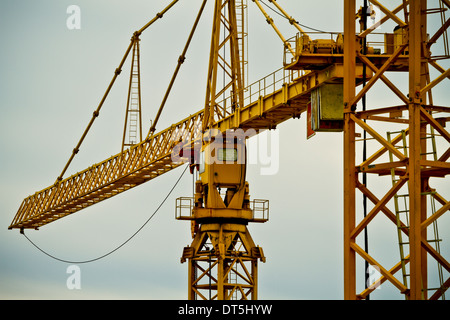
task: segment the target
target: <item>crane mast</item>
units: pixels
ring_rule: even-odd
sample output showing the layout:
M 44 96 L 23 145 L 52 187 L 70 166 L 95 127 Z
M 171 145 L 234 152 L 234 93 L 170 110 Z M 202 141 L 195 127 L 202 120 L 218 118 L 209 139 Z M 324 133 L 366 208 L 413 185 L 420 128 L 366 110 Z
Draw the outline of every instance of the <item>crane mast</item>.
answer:
M 244 33 L 238 29 L 237 18 L 238 8 L 235 0 L 216 0 L 215 2 L 204 114 L 202 128 L 203 137 L 200 150 L 191 150 L 199 161 L 193 165 L 198 171 L 200 179 L 196 181 L 194 199 L 179 198 L 179 209 L 188 199 L 188 215 L 179 215 L 178 219 L 191 220 L 191 225 L 193 240 L 190 246 L 184 248 L 181 262 L 188 261 L 188 275 L 189 289 L 188 298 L 192 300 L 199 298 L 224 300 L 237 299 L 257 299 L 257 274 L 258 260 L 266 261 L 262 248 L 255 245 L 247 227 L 248 222 L 255 221 L 253 211 L 250 207 L 249 186 L 246 180 L 246 139 L 245 132 L 237 126 L 224 132 L 214 128 L 215 123 L 243 107 L 243 65 L 240 59 L 243 46 L 239 44 L 238 37 Z M 218 82 L 221 76 L 219 71 L 223 71 L 224 83 L 218 91 Z M 222 95 L 230 96 L 230 105 L 226 105 L 227 100 L 218 101 Z
M 431 89 L 450 78 L 450 71 L 439 64 L 439 59 L 449 59 L 447 47 L 443 56 L 433 56 L 431 49 L 441 37 L 448 48 L 446 31 L 450 24 L 448 19 L 443 19 L 441 27 L 429 35 L 428 16 L 450 10 L 450 1 L 439 0 L 440 9 L 429 8 L 426 0 L 403 0 L 394 8 L 380 0 L 368 0 L 384 14 L 373 27 L 367 27 L 368 6 L 357 9 L 355 0 L 344 0 L 344 33 L 328 33 L 322 38 L 306 33 L 298 22 L 285 11 L 276 0 L 269 0 L 298 32 L 294 38 L 285 38 L 258 0 L 252 0 L 284 44 L 284 67 L 252 84 L 246 86 L 245 19 L 246 0 L 214 0 L 210 53 L 207 72 L 205 102 L 199 111 L 157 133 L 156 125 L 206 1 L 204 1 L 163 102 L 146 138 L 142 139 L 142 133 L 132 135 L 135 139 L 141 135 L 141 141 L 124 141 L 141 123 L 126 121 L 121 152 L 76 174 L 62 178 L 91 126 L 129 53 L 133 52 L 126 116 L 141 112 L 140 87 L 133 91 L 133 83 L 139 84 L 139 35 L 175 4 L 175 0 L 140 30 L 135 32 L 109 87 L 63 171 L 54 184 L 24 199 L 8 229 L 36 229 L 149 181 L 186 163 L 197 178 L 193 197 L 181 197 L 176 200 L 176 219 L 190 221 L 192 242 L 183 249 L 181 262 L 188 264 L 188 299 L 258 299 L 258 262 L 266 260 L 263 249 L 253 241 L 248 228 L 248 223 L 263 223 L 268 221 L 268 200 L 251 199 L 246 174 L 247 158 L 246 139 L 306 114 L 308 139 L 318 132 L 339 132 L 343 134 L 343 221 L 344 299 L 366 299 L 382 283 L 390 283 L 407 299 L 440 299 L 450 285 L 450 279 L 441 278 L 437 288 L 429 288 L 429 260 L 433 259 L 440 269 L 450 273 L 450 263 L 439 249 L 440 237 L 431 235 L 431 225 L 436 231 L 439 218 L 450 210 L 450 202 L 433 187 L 433 178 L 445 178 L 450 172 L 450 135 L 444 124 L 449 121 L 450 107 L 435 105 Z M 397 264 L 387 266 L 367 249 L 358 245 L 363 233 L 379 213 L 383 214 L 398 237 L 400 258 Z M 366 107 L 365 97 L 377 83 L 383 83 L 399 101 L 397 105 Z M 357 293 L 357 256 L 380 271 L 381 276 Z M 393 32 L 382 34 L 383 40 L 372 45 L 369 40 L 376 27 L 388 22 L 396 24 Z M 367 176 L 374 180 L 390 177 L 390 182 L 381 196 L 367 184 Z M 361 194 L 372 206 L 362 217 L 357 205 L 357 194 Z M 405 75 L 406 90 L 389 78 L 391 74 Z M 364 160 L 357 159 L 359 142 L 364 142 Z M 374 123 L 383 123 L 389 132 L 381 132 Z M 432 79 L 430 66 L 437 70 L 438 76 Z M 370 140 L 374 144 L 366 153 L 365 145 Z M 444 148 L 443 152 L 437 151 L 437 139 Z M 401 199 L 407 208 L 400 208 Z
M 433 105 L 430 88 L 445 78 L 449 72 L 443 70 L 435 80 L 431 80 L 428 65 L 436 66 L 436 60 L 429 49 L 433 44 L 428 42 L 428 16 L 437 13 L 435 9 L 429 8 L 426 0 L 405 1 L 396 8 L 390 10 L 379 1 L 371 0 L 385 15 L 379 24 L 391 19 L 396 25 L 393 36 L 385 36 L 385 51 L 391 56 L 379 67 L 369 60 L 370 55 L 358 49 L 355 39 L 365 39 L 374 29 L 361 30 L 358 34 L 354 21 L 356 9 L 355 0 L 344 0 L 344 17 L 343 62 L 345 71 L 343 84 L 344 124 L 344 299 L 364 299 L 381 283 L 388 281 L 409 299 L 415 300 L 441 297 L 449 285 L 450 279 L 441 279 L 436 288 L 429 288 L 428 258 L 432 257 L 440 267 L 450 271 L 450 265 L 439 251 L 439 238 L 431 233 L 428 227 L 447 211 L 450 203 L 441 197 L 430 184 L 433 178 L 444 177 L 449 173 L 448 163 L 450 135 L 442 126 L 449 118 L 437 120 L 437 115 L 450 112 L 448 107 L 441 108 Z M 383 212 L 397 227 L 400 240 L 406 236 L 407 240 L 399 242 L 401 256 L 398 264 L 388 267 L 356 243 L 362 232 L 379 212 Z M 366 110 L 357 110 L 357 104 L 376 82 L 383 82 L 400 100 L 400 106 L 376 107 Z M 382 276 L 358 295 L 356 289 L 356 262 L 357 256 L 377 267 Z M 359 165 L 356 159 L 356 128 L 364 129 L 380 146 Z M 374 177 L 386 175 L 392 175 L 392 185 L 380 198 L 358 180 L 364 171 Z M 361 90 L 357 91 L 353 80 L 356 74 L 355 65 L 359 62 L 375 73 Z M 397 70 L 407 70 L 406 91 L 393 84 L 387 71 L 396 64 L 404 65 Z M 375 205 L 363 219 L 357 219 L 356 200 L 356 191 L 361 192 Z M 429 141 L 436 139 L 435 130 L 441 134 L 445 151 L 439 155 L 434 148 L 430 155 Z M 382 120 L 394 138 L 384 138 L 372 124 Z M 438 210 L 430 210 L 426 202 L 431 200 L 439 200 L 443 206 Z M 430 38 L 440 37 L 448 26 L 448 21 Z M 406 208 L 398 208 L 398 197 L 405 198 Z M 385 206 L 391 199 L 396 204 L 393 210 Z M 400 269 L 403 274 L 402 280 L 397 279 L 394 275 Z M 446 0 L 440 3 L 445 6 L 447 11 L 450 5 Z M 402 19 L 394 13 L 404 10 Z M 392 132 L 400 123 L 401 131 Z M 403 113 L 407 114 L 406 119 L 402 118 Z M 381 156 L 390 155 L 388 159 Z M 405 273 L 407 266 L 410 271 Z M 436 243 L 435 248 L 430 243 Z

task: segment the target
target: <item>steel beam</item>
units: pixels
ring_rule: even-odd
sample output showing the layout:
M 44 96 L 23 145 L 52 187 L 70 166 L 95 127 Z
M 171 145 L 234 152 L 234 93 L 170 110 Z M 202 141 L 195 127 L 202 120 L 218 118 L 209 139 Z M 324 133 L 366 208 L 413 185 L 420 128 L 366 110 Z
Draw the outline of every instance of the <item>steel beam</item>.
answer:
M 355 227 L 355 221 L 356 217 L 355 204 L 356 172 L 355 169 L 355 123 L 351 117 L 355 110 L 351 104 L 355 97 L 355 80 L 356 74 L 355 70 L 356 62 L 356 38 L 355 13 L 356 11 L 355 0 L 344 0 L 344 86 L 343 90 L 344 114 L 344 209 L 344 293 L 344 299 L 356 299 L 356 258 L 355 251 L 353 246 L 355 242 L 351 235 Z

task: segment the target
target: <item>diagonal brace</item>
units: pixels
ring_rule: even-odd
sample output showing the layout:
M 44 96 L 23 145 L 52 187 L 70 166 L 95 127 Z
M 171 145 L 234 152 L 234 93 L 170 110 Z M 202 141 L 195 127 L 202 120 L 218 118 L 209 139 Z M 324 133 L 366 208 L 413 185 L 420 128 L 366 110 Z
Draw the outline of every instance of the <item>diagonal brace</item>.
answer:
M 407 42 L 406 44 L 400 45 L 382 66 L 369 81 L 366 85 L 353 99 L 349 105 L 352 106 L 356 105 L 358 101 L 362 98 L 373 85 L 383 74 L 397 58 L 404 50 L 408 45 Z
M 397 96 L 406 104 L 410 103 L 409 102 L 408 98 L 385 76 L 381 74 L 380 78 Z M 373 72 L 378 73 L 379 69 L 365 56 L 364 56 L 359 53 L 357 53 L 358 58 L 364 62 Z
M 421 95 L 429 91 L 435 86 L 442 81 L 442 80 L 450 75 L 450 69 L 448 69 L 446 70 L 434 80 L 427 85 L 421 89 L 420 93 Z
M 363 129 L 366 131 L 375 139 L 391 152 L 401 161 L 405 160 L 407 158 L 390 143 L 386 140 L 372 128 L 366 123 L 360 119 L 359 119 L 353 114 L 350 115 L 350 116 L 352 120 L 356 123 Z
M 385 277 L 395 286 L 403 293 L 407 291 L 409 289 L 402 284 L 402 283 L 380 264 L 360 247 L 355 243 L 351 243 L 351 245 L 352 249 L 356 251 L 360 256 L 372 265 L 377 266 L 379 269 L 381 274 Z
M 421 105 L 420 107 L 420 113 L 422 117 L 423 118 L 439 132 L 449 143 L 450 141 L 450 136 L 449 132 L 442 127 L 432 116 L 432 115 L 425 110 Z
M 402 27 L 406 26 L 406 23 L 403 21 L 396 15 L 384 6 L 377 0 L 368 0 L 372 3 L 380 8 L 380 10 L 399 25 Z
M 374 25 L 369 28 L 368 28 L 359 34 L 359 37 L 363 38 L 364 37 L 365 37 L 370 33 L 376 28 L 380 26 L 384 23 L 390 18 L 387 15 L 385 16 L 374 24 Z M 408 0 L 404 0 L 402 4 L 401 4 L 391 11 L 391 13 L 395 15 L 397 13 L 403 9 L 404 11 L 405 9 L 406 4 L 407 5 L 409 1 Z
M 408 180 L 408 179 L 404 177 L 397 181 L 396 183 L 385 195 L 380 201 L 376 203 L 374 207 L 351 233 L 351 238 L 356 238 L 359 233 L 363 230 L 378 213 L 381 209 L 382 210 L 389 201 Z
M 422 221 L 421 228 L 424 229 L 430 225 L 431 223 L 435 221 L 447 211 L 450 210 L 450 202 L 447 202 L 438 210 L 431 216 L 423 222 Z
M 421 242 L 421 246 L 434 258 L 435 258 L 437 262 L 445 268 L 447 272 L 450 272 L 450 263 L 442 257 L 442 255 L 433 248 L 426 240 L 422 238 Z

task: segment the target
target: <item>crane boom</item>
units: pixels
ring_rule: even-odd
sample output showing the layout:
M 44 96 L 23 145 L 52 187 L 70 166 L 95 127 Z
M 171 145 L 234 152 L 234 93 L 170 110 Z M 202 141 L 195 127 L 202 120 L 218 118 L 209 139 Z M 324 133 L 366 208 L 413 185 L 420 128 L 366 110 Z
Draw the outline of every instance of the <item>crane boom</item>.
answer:
M 201 138 L 201 126 L 203 118 L 203 109 L 130 148 L 105 160 L 31 195 L 23 200 L 9 228 L 21 228 L 35 229 L 123 192 L 150 180 L 183 164 L 182 162 L 174 162 L 171 156 L 175 146 L 181 142 L 190 141 Z M 308 73 L 289 81 L 287 76 L 281 88 L 264 96 L 264 92 L 270 91 L 270 87 L 261 88 L 260 92 L 252 93 L 256 98 L 244 107 L 237 110 L 229 116 L 214 123 L 213 128 L 223 132 L 235 128 L 270 129 L 290 118 L 297 117 L 306 110 L 306 105 L 310 98 L 311 90 L 323 84 L 330 82 L 342 81 L 343 73 L 343 65 L 335 64 L 326 69 Z M 281 68 L 278 72 L 284 72 Z
M 196 113 L 133 147 L 92 166 L 24 199 L 9 229 L 16 228 L 37 228 L 58 219 L 118 194 L 152 179 L 182 164 L 171 162 L 171 154 L 173 142 L 183 138 L 180 134 L 193 132 L 197 132 L 201 114 Z

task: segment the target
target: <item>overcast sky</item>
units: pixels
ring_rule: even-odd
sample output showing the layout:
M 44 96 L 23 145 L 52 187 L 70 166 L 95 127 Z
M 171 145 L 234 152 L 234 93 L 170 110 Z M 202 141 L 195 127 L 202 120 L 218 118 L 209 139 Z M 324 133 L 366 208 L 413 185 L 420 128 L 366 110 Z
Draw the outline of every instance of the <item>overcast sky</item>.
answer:
M 0 299 L 185 299 L 187 295 L 187 264 L 179 264 L 183 248 L 191 242 L 190 223 L 174 220 L 175 198 L 192 195 L 192 176 L 186 173 L 180 183 L 149 224 L 125 246 L 108 257 L 95 262 L 77 265 L 81 271 L 81 289 L 69 290 L 66 284 L 69 264 L 53 260 L 36 249 L 16 230 L 6 230 L 24 198 L 51 185 L 62 170 L 108 85 L 133 33 L 144 25 L 171 1 L 107 1 L 1 0 L 0 5 L 0 37 L 1 41 L 0 78 L 0 175 Z M 290 120 L 279 126 L 273 135 L 256 137 L 256 146 L 271 138 L 276 139 L 266 158 L 260 153 L 258 163 L 249 165 L 247 176 L 251 198 L 270 199 L 270 221 L 264 224 L 254 224 L 249 227 L 255 243 L 263 247 L 268 262 L 259 264 L 259 299 L 343 299 L 343 273 L 342 224 L 343 216 L 342 133 L 319 133 L 310 140 L 306 140 L 306 118 L 304 114 L 299 120 Z M 74 261 L 94 259 L 117 247 L 138 229 L 154 211 L 175 183 L 183 169 L 178 168 L 148 183 L 37 230 L 26 230 L 27 236 L 43 249 L 58 258 Z M 144 132 L 148 130 L 167 87 L 202 0 L 181 0 L 165 16 L 142 34 L 141 49 L 142 92 Z M 157 129 L 162 129 L 201 109 L 204 101 L 213 1 L 209 1 Z M 126 101 L 128 74 L 125 68 L 66 176 L 75 173 L 120 151 Z M 253 2 L 249 0 L 249 79 L 253 82 L 280 68 L 283 62 L 283 45 Z M 278 0 L 280 4 L 303 25 L 326 31 L 343 31 L 343 1 L 296 1 Z M 380 214 L 369 228 L 372 253 L 389 268 L 399 260 L 396 227 Z M 375 107 L 399 104 L 383 86 L 376 86 L 368 99 L 369 106 Z M 446 215 L 440 221 L 441 238 L 448 239 L 440 246 L 444 256 L 449 257 L 450 218 Z M 67 8 L 74 4 L 80 7 L 80 29 L 69 29 Z M 265 7 L 287 39 L 296 35 L 296 29 Z M 387 283 L 373 294 L 375 298 L 402 299 L 393 286 Z M 449 96 L 441 86 L 436 88 L 435 105 L 445 105 Z M 444 198 L 450 198 L 448 180 L 435 182 Z M 358 259 L 358 291 L 364 288 L 363 261 Z M 390 187 L 390 178 L 382 179 L 376 177 L 370 182 L 384 190 Z M 277 169 L 270 175 L 262 174 L 262 169 L 272 165 Z M 392 26 L 386 26 L 380 32 L 392 32 Z

